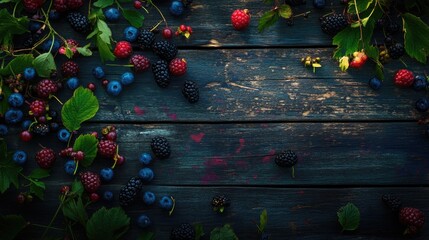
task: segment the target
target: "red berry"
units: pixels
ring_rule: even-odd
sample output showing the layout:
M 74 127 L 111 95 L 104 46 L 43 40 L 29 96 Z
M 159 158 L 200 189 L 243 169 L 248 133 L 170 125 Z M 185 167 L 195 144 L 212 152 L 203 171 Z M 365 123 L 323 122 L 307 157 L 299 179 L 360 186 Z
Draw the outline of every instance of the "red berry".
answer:
M 19 193 L 17 196 L 17 203 L 22 204 L 25 202 L 26 198 L 24 194 L 23 193 Z
M 417 234 L 421 229 L 423 226 L 425 222 L 425 218 L 424 213 L 420 210 L 416 208 L 406 207 L 405 207 L 400 210 L 399 216 L 399 220 L 406 228 L 404 234 L 413 235 Z
M 179 29 L 180 27 L 180 31 L 184 32 L 185 30 L 186 32 L 186 28 L 187 29 L 185 25 L 180 25 Z
M 68 10 L 67 1 L 69 0 L 54 0 L 53 3 L 53 7 L 56 11 L 60 13 L 64 12 Z
M 44 0 L 23 0 L 24 9 L 28 12 L 32 13 L 36 12 L 39 8 L 41 8 L 44 2 Z
M 67 185 L 65 185 L 60 188 L 60 193 L 64 195 L 65 195 L 70 191 L 70 187 Z
M 79 173 L 80 179 L 85 189 L 88 193 L 92 193 L 96 192 L 99 188 L 101 184 L 100 177 L 98 174 L 90 171 L 87 171 Z
M 67 78 L 71 77 L 75 77 L 78 75 L 79 71 L 79 67 L 77 63 L 73 61 L 69 60 L 69 61 L 64 62 L 61 67 L 61 73 L 63 77 Z
M 99 194 L 95 193 L 91 193 L 90 196 L 91 203 L 92 201 L 93 203 L 98 201 L 100 198 Z
M 192 28 L 189 26 L 187 26 L 186 30 L 191 34 L 192 34 Z
M 67 0 L 67 6 L 69 10 L 76 10 L 82 6 L 83 6 L 83 0 Z
M 170 73 L 174 76 L 181 76 L 185 74 L 187 69 L 187 63 L 185 59 L 176 58 L 172 60 L 171 61 L 169 64 L 169 69 Z
M 37 164 L 42 168 L 45 169 L 49 169 L 52 167 L 56 160 L 56 155 L 53 149 L 48 148 L 44 148 L 36 153 L 35 159 Z
M 88 83 L 87 88 L 94 92 L 96 89 L 96 85 L 93 83 Z
M 412 72 L 406 69 L 399 69 L 394 76 L 394 84 L 400 87 L 408 87 L 412 85 L 414 81 L 414 76 Z
M 96 138 L 98 138 L 98 132 L 95 132 L 95 131 L 90 134 Z
M 32 139 L 32 135 L 29 131 L 25 130 L 26 131 L 21 132 L 20 137 L 21 140 L 25 142 L 27 142 L 31 140 Z
M 73 152 L 73 148 L 69 147 L 69 148 L 64 149 L 60 151 L 59 156 L 65 158 L 70 156 Z
M 105 136 L 107 140 L 114 141 L 116 141 L 117 137 L 117 133 L 115 131 L 111 131 Z
M 36 87 L 36 91 L 39 97 L 42 98 L 46 99 L 47 98 L 51 95 L 56 93 L 58 89 L 57 84 L 53 81 L 49 79 L 44 79 L 38 83 Z
M 127 41 L 121 41 L 117 43 L 115 48 L 114 51 L 114 55 L 118 58 L 127 58 L 131 56 L 132 52 L 132 48 L 131 44 Z
M 248 27 L 250 23 L 250 15 L 248 10 L 246 9 L 238 9 L 234 11 L 231 16 L 231 21 L 234 28 L 234 29 L 238 30 L 242 30 Z
M 142 7 L 142 2 L 138 0 L 134 1 L 134 8 L 139 9 L 143 8 Z
M 165 39 L 171 39 L 173 35 L 173 33 L 171 29 L 167 27 L 163 29 L 162 34 Z
M 150 62 L 148 58 L 142 55 L 134 55 L 130 60 L 130 62 L 133 66 L 133 71 L 137 73 L 142 72 L 150 68 Z
M 102 81 L 102 85 L 105 87 L 108 85 L 109 81 L 110 80 L 104 79 Z
M 37 120 L 39 123 L 46 123 L 46 117 L 44 116 L 39 116 Z
M 44 115 L 46 112 L 46 106 L 45 102 L 44 102 L 40 100 L 34 100 L 30 105 L 30 110 L 29 114 L 34 116 L 37 117 Z
M 77 151 L 74 157 L 75 160 L 78 161 L 82 161 L 85 157 L 85 156 L 84 152 L 80 151 Z
M 116 158 L 116 162 L 117 160 L 116 165 L 119 166 L 120 166 L 124 164 L 125 162 L 125 157 L 120 155 L 117 155 Z
M 116 153 L 117 145 L 116 143 L 110 140 L 101 140 L 98 145 L 98 153 L 102 156 L 108 158 L 113 158 Z

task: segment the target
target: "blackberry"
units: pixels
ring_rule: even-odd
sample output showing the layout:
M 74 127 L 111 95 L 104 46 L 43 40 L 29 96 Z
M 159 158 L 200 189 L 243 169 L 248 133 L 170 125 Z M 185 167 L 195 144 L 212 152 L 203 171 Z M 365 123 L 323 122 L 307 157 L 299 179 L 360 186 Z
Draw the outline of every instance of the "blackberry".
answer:
M 155 53 L 157 55 L 162 59 L 168 61 L 170 61 L 176 57 L 178 51 L 176 46 L 172 43 L 168 41 L 164 40 L 162 40 L 157 42 L 152 45 L 152 49 Z
M 395 21 L 388 21 L 386 25 L 385 24 L 385 29 L 387 33 L 392 34 L 397 33 L 400 29 L 401 27 L 399 23 Z
M 39 97 L 42 98 L 46 99 L 47 98 L 51 95 L 56 93 L 58 90 L 57 84 L 51 80 L 49 79 L 44 79 L 39 82 L 36 87 L 36 91 Z
M 166 138 L 162 137 L 156 137 L 152 139 L 151 144 L 151 148 L 155 156 L 160 159 L 165 159 L 169 157 L 171 153 L 170 146 Z
M 62 76 L 66 78 L 75 77 L 78 75 L 80 68 L 79 70 L 79 65 L 75 62 L 70 60 L 65 62 L 64 62 L 61 67 L 61 72 Z
M 293 151 L 289 150 L 285 151 L 284 151 L 276 155 L 275 160 L 275 162 L 278 166 L 283 167 L 293 167 L 297 162 L 297 156 Z
M 138 177 L 132 177 L 128 180 L 127 184 L 120 189 L 119 197 L 120 205 L 123 206 L 127 206 L 134 200 L 137 195 L 141 190 L 143 186 L 143 180 Z
M 67 19 L 71 26 L 76 32 L 83 33 L 87 33 L 90 29 L 90 24 L 88 18 L 83 14 L 79 12 L 72 12 L 68 14 Z
M 398 212 L 401 208 L 402 204 L 401 200 L 397 197 L 393 196 L 389 194 L 383 194 L 382 196 L 382 200 L 384 204 L 394 212 Z
M 194 81 L 188 80 L 186 81 L 185 82 L 182 91 L 183 96 L 191 103 L 195 103 L 198 102 L 199 98 L 199 90 L 198 86 Z
M 213 210 L 217 212 L 221 212 L 222 213 L 226 207 L 230 206 L 230 201 L 226 196 L 222 195 L 218 195 L 218 196 L 213 197 L 211 204 L 213 208 Z
M 152 67 L 152 71 L 154 75 L 155 80 L 158 86 L 162 88 L 166 88 L 169 85 L 170 81 L 170 75 L 167 62 L 163 60 L 159 60 L 153 64 Z
M 24 47 L 28 48 L 33 47 L 33 45 L 39 41 L 40 40 L 41 40 L 44 35 L 45 34 L 34 33 L 36 34 L 30 34 L 26 40 L 24 40 L 23 45 Z
M 170 236 L 170 240 L 194 240 L 195 238 L 195 230 L 193 226 L 191 224 L 187 223 L 184 223 L 172 229 Z
M 145 49 L 151 48 L 153 41 L 154 43 L 155 37 L 154 33 L 146 29 L 141 29 L 139 34 L 137 38 L 137 41 L 140 47 L 140 48 Z
M 393 59 L 398 59 L 404 55 L 405 53 L 404 47 L 403 44 L 399 43 L 395 43 L 397 44 L 390 45 L 388 49 L 389 56 Z
M 340 14 L 332 14 L 321 19 L 321 28 L 324 33 L 331 35 L 335 35 L 349 25 L 347 19 L 344 15 Z
M 33 133 L 40 136 L 45 136 L 50 132 L 50 128 L 48 124 L 42 123 L 38 123 L 33 126 L 32 125 L 31 132 Z

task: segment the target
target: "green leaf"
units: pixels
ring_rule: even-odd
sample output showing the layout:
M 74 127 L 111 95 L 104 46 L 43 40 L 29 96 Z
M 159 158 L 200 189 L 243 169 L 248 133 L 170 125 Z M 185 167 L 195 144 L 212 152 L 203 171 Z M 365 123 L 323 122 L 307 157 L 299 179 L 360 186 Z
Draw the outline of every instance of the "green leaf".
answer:
M 26 221 L 22 216 L 18 215 L 9 215 L 1 216 L 0 214 L 0 239 L 5 240 L 12 240 L 16 239 L 17 235 L 27 226 L 27 222 Z
M 205 235 L 205 233 L 203 227 L 204 226 L 200 223 L 196 223 L 195 225 L 194 223 L 195 235 L 195 240 L 201 240 L 199 239 Z
M 0 12 L 0 46 L 3 45 L 8 45 L 10 44 L 12 39 L 12 35 L 22 34 L 29 31 L 27 27 L 29 21 L 27 17 L 16 18 L 10 14 L 7 10 L 8 9 L 3 8 Z
M 71 199 L 64 203 L 63 208 L 62 206 L 63 215 L 68 218 L 76 222 L 78 222 L 83 226 L 85 227 L 87 223 L 88 217 L 81 197 L 76 198 L 78 199 Z
M 98 99 L 94 95 L 92 91 L 86 88 L 80 87 L 75 90 L 73 95 L 63 106 L 61 112 L 63 124 L 70 132 L 77 130 L 81 127 L 81 123 L 94 117 L 97 112 L 99 107 Z
M 4 114 L 9 108 L 9 106 L 8 101 L 0 101 L 0 114 Z M 11 91 L 9 87 L 7 86 L 3 86 L 1 87 L 2 89 L 4 99 L 8 99 L 8 98 L 12 92 Z
M 34 58 L 32 54 L 23 54 L 25 55 L 20 55 L 16 57 L 8 63 L 5 67 L 0 70 L 0 75 L 5 76 L 16 75 L 14 74 L 22 73 L 26 67 L 30 67 L 33 66 L 33 62 Z
M 99 52 L 100 57 L 102 61 L 102 62 L 109 61 L 114 61 L 115 59 L 115 55 L 112 53 L 110 44 L 106 44 L 100 37 L 97 37 L 97 45 Z
M 267 224 L 268 219 L 267 216 L 267 210 L 265 209 L 261 212 L 260 217 L 260 222 L 258 226 L 258 229 L 260 233 L 263 233 L 265 230 L 265 228 Z
M 339 222 L 343 229 L 343 231 L 352 231 L 357 229 L 359 225 L 360 221 L 360 213 L 358 208 L 352 203 L 347 203 L 347 204 L 339 209 L 337 213 L 338 219 Z
M 45 178 L 50 176 L 49 170 L 40 168 L 37 168 L 33 170 L 28 177 L 34 179 L 40 179 Z
M 95 212 L 88 221 L 86 225 L 86 229 L 87 237 L 91 240 L 114 240 L 118 239 L 128 231 L 130 223 L 130 219 L 125 213 L 122 208 L 118 207 L 107 209 L 103 207 Z
M 123 15 L 126 20 L 133 26 L 137 28 L 140 28 L 143 24 L 144 18 L 145 20 L 144 15 L 137 11 L 128 9 L 123 9 L 122 12 Z
M 83 47 L 78 47 L 76 48 L 79 53 L 83 56 L 91 56 L 92 54 L 92 52 L 89 47 L 90 47 L 90 44 L 88 44 Z
M 100 33 L 98 36 L 100 37 L 103 42 L 110 44 L 110 39 L 112 35 L 112 33 L 109 27 L 106 22 L 100 19 L 98 19 L 97 23 L 97 27 Z
M 404 43 L 406 52 L 409 56 L 414 58 L 418 61 L 422 63 L 426 63 L 427 57 L 429 54 L 429 26 L 425 23 L 418 17 L 410 13 L 406 13 L 402 15 L 403 20 L 404 32 Z
M 155 238 L 155 234 L 153 232 L 143 231 L 145 232 L 141 233 L 137 240 L 154 240 Z
M 355 5 L 354 1 L 349 1 L 348 6 L 348 12 L 354 14 L 356 14 L 356 7 L 357 6 L 358 12 L 361 13 L 368 9 L 371 5 L 373 2 L 373 0 L 360 0 L 355 2 L 358 4 L 356 6 Z
M 238 238 L 235 234 L 233 230 L 229 224 L 226 224 L 222 227 L 218 227 L 212 230 L 210 236 L 210 240 L 238 240 Z
M 51 75 L 52 71 L 56 70 L 56 67 L 53 55 L 49 52 L 50 53 L 44 53 L 35 58 L 33 61 L 34 68 L 36 69 L 38 75 L 42 77 L 48 77 Z
M 22 168 L 15 164 L 12 159 L 12 155 L 11 153 L 7 151 L 7 146 L 5 141 L 1 139 L 0 144 L 0 149 L 3 155 L 0 156 L 0 193 L 4 193 L 11 185 L 14 185 L 17 189 L 19 186 L 19 180 L 18 178 L 19 174 L 22 170 Z
M 96 7 L 103 8 L 110 6 L 114 3 L 114 0 L 99 0 L 93 3 L 95 4 L 92 4 Z
M 46 186 L 44 182 L 39 181 L 35 180 L 36 181 L 32 181 L 30 185 L 30 193 L 35 195 L 36 196 L 40 199 L 43 200 L 44 198 L 44 191 L 46 188 Z
M 284 4 L 279 7 L 279 15 L 284 18 L 287 19 L 289 19 L 292 15 L 292 10 L 290 6 L 286 4 Z
M 80 151 L 84 152 L 85 157 L 84 158 L 81 162 L 82 166 L 87 167 L 91 165 L 95 158 L 97 154 L 97 149 L 98 141 L 96 137 L 90 134 L 84 134 L 86 135 L 81 135 L 75 140 L 73 148 L 74 151 Z
M 74 54 L 72 50 L 68 47 L 66 47 L 66 51 L 65 54 L 67 58 L 71 59 L 72 58 Z
M 258 31 L 261 32 L 273 25 L 277 22 L 279 18 L 279 14 L 278 10 L 271 10 L 269 11 L 264 13 L 259 20 L 258 25 Z
M 263 0 L 263 3 L 268 4 L 273 4 L 274 2 L 274 0 Z
M 84 192 L 84 188 L 82 183 L 80 182 L 82 181 L 75 180 L 74 181 L 71 186 L 71 192 L 77 194 L 79 197 L 82 196 L 83 192 Z

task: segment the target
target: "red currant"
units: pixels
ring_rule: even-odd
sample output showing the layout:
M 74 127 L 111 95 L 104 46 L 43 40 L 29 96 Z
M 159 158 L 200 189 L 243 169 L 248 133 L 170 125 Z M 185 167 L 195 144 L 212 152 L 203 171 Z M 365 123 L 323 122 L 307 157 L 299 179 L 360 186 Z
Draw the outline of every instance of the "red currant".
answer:
M 73 158 L 77 161 L 82 161 L 85 157 L 85 155 L 83 151 L 77 151 L 75 155 L 75 158 Z
M 90 134 L 96 138 L 98 138 L 98 132 L 95 132 L 95 131 Z
M 91 91 L 95 91 L 96 89 L 96 85 L 93 83 L 88 83 L 87 88 L 91 90 Z
M 70 187 L 67 185 L 65 185 L 60 188 L 60 193 L 64 195 L 65 195 L 70 191 Z
M 124 157 L 120 155 L 116 156 L 117 160 L 116 165 L 119 166 L 124 164 L 125 162 L 125 157 Z
M 107 140 L 116 141 L 117 137 L 117 135 L 116 131 L 111 131 L 105 136 Z
M 180 31 L 184 32 L 185 30 L 186 32 L 187 27 L 184 25 L 180 25 Z
M 142 7 L 142 2 L 138 0 L 134 1 L 134 8 L 139 9 L 143 8 Z
M 104 79 L 102 81 L 102 85 L 105 87 L 108 85 L 109 81 L 110 80 Z
M 27 142 L 31 140 L 32 139 L 32 135 L 31 132 L 30 132 L 26 130 L 22 132 L 21 131 L 20 137 L 22 141 Z
M 191 35 L 192 33 L 192 28 L 189 26 L 187 26 L 186 29 Z
M 167 27 L 165 29 L 164 27 L 162 34 L 165 39 L 171 39 L 173 35 L 173 33 L 171 29 Z
M 92 193 L 91 192 L 90 197 L 91 202 L 97 202 L 100 198 L 100 196 L 96 193 Z
M 26 199 L 24 194 L 22 193 L 21 193 L 17 195 L 17 199 L 16 199 L 19 204 L 23 204 L 24 203 Z

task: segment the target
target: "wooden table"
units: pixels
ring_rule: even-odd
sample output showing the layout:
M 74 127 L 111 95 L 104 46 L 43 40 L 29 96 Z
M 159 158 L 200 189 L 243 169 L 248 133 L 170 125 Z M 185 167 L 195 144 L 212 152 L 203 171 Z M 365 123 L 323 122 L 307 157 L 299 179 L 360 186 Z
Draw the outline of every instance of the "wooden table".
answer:
M 168 15 L 168 0 L 159 4 L 172 27 L 184 23 L 193 27 L 194 33 L 188 41 L 184 38 L 175 41 L 180 48 L 178 57 L 186 58 L 189 67 L 186 75 L 173 80 L 167 90 L 157 87 L 150 71 L 137 75 L 137 81 L 117 98 L 108 96 L 98 81 L 96 93 L 100 103 L 100 110 L 92 121 L 84 125 L 83 132 L 98 130 L 108 124 L 114 124 L 118 129 L 120 150 L 127 159 L 126 165 L 117 168 L 113 184 L 103 185 L 102 190 L 111 189 L 118 193 L 119 188 L 143 166 L 137 161 L 141 153 L 150 151 L 149 141 L 155 136 L 164 136 L 171 142 L 172 156 L 169 160 L 156 161 L 152 166 L 156 176 L 152 184 L 145 186 L 143 190 L 152 190 L 158 197 L 171 194 L 177 201 L 176 210 L 170 217 L 158 207 L 146 207 L 140 202 L 125 210 L 132 217 L 133 227 L 125 239 L 133 239 L 141 232 L 133 222 L 139 214 L 146 213 L 153 221 L 157 239 L 168 239 L 171 228 L 183 222 L 199 222 L 204 225 L 207 239 L 211 229 L 229 222 L 241 239 L 257 239 L 256 223 L 263 208 L 268 210 L 267 232 L 272 233 L 272 239 L 401 239 L 402 230 L 398 222 L 382 203 L 381 194 L 392 193 L 402 198 L 406 206 L 418 207 L 429 214 L 428 153 L 428 141 L 424 135 L 424 127 L 417 125 L 416 120 L 422 116 L 414 110 L 413 103 L 425 93 L 395 87 L 391 81 L 394 71 L 403 67 L 399 61 L 390 62 L 386 68 L 386 79 L 381 90 L 375 91 L 368 87 L 368 80 L 373 76 L 373 66 L 370 62 L 363 69 L 341 72 L 332 56 L 331 39 L 320 30 L 318 18 L 332 9 L 316 10 L 310 5 L 295 7 L 295 12 L 313 11 L 308 19 L 296 19 L 294 26 L 289 27 L 282 21 L 261 35 L 257 31 L 257 21 L 264 10 L 270 9 L 258 0 L 240 1 L 219 0 L 215 1 L 195 1 L 191 11 L 178 19 Z M 5 212 L 22 213 L 31 221 L 47 224 L 58 204 L 58 188 L 73 179 L 63 173 L 63 160 L 59 160 L 47 183 L 46 199 L 24 207 L 14 204 L 14 194 L 1 196 L 2 205 L 9 208 Z M 342 233 L 336 217 L 337 209 L 350 201 L 360 209 L 361 221 L 359 229 L 351 233 Z M 299 157 L 295 170 L 295 179 L 291 178 L 289 169 L 281 169 L 274 164 L 274 154 L 287 149 L 293 149 Z M 229 18 L 232 10 L 245 7 L 253 14 L 250 28 L 241 32 L 232 30 Z M 182 85 L 187 78 L 199 83 L 201 100 L 196 104 L 188 104 L 181 94 Z M 101 63 L 96 52 L 91 58 L 78 58 L 81 69 L 80 78 L 85 84 L 94 80 L 90 70 Z M 233 202 L 224 214 L 213 213 L 210 203 L 215 194 L 226 194 Z M 322 58 L 322 67 L 314 73 L 299 61 L 307 55 Z M 12 148 L 24 148 L 32 155 L 39 147 L 34 143 L 23 143 L 13 136 L 8 139 Z M 118 79 L 127 68 L 105 67 L 109 79 Z M 119 39 L 126 25 L 125 21 L 112 25 L 114 38 Z M 405 58 L 411 70 L 422 74 L 427 67 Z M 148 27 L 158 22 L 159 18 L 153 9 L 144 24 Z M 429 229 L 426 223 L 421 235 L 414 239 L 429 239 Z M 60 149 L 53 137 L 40 143 Z M 335 0 L 331 8 L 338 12 L 343 9 Z M 136 50 L 154 60 L 154 55 L 147 51 Z M 64 36 L 85 39 L 71 31 Z M 61 99 L 71 97 L 71 91 L 64 90 Z M 98 161 L 93 168 L 98 171 L 105 163 Z M 96 203 L 93 210 L 105 203 Z M 31 169 L 32 161 L 25 169 Z M 63 21 L 58 26 L 67 26 Z

